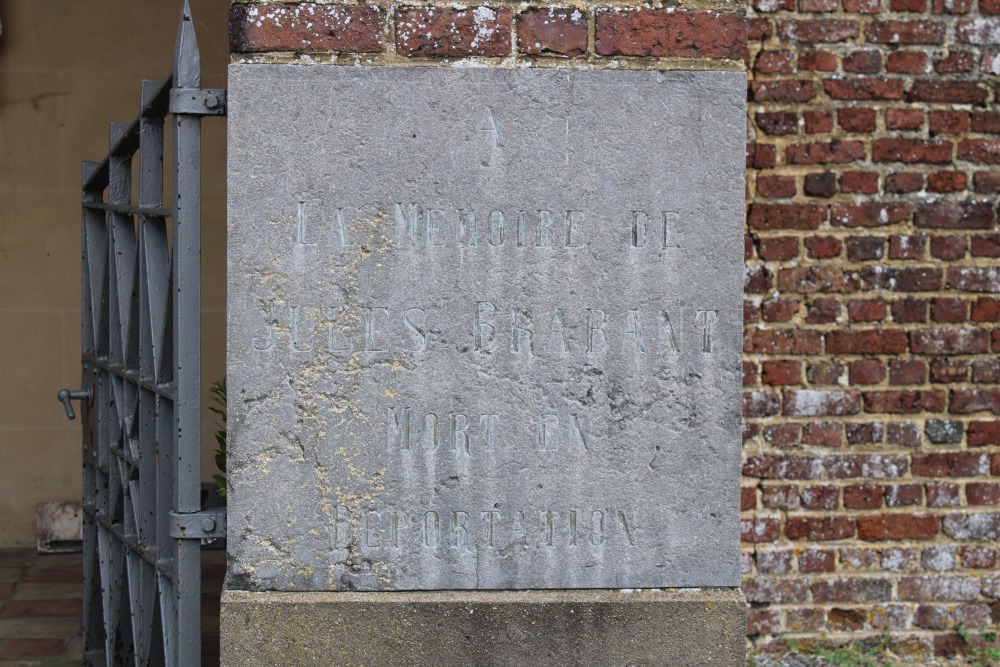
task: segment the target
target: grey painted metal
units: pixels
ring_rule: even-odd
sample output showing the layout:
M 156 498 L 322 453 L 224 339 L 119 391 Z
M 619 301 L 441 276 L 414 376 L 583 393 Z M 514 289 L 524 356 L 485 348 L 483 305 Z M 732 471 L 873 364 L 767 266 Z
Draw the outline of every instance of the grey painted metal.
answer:
M 201 512 L 200 421 L 200 115 L 219 115 L 219 105 L 209 109 L 203 101 L 215 99 L 224 111 L 224 91 L 200 91 L 200 61 L 190 10 L 185 0 L 177 38 L 172 75 L 162 81 L 143 81 L 140 114 L 131 122 L 111 125 L 109 153 L 101 163 L 83 163 L 82 292 L 83 389 L 58 393 L 72 419 L 72 399 L 83 399 L 84 517 L 85 580 L 84 595 L 85 663 L 99 665 L 198 665 L 200 661 L 200 539 L 225 534 L 225 511 Z M 202 100 L 203 111 L 197 115 L 185 108 L 173 116 L 173 201 L 164 207 L 164 122 L 177 89 L 181 98 Z M 133 188 L 133 158 L 138 155 L 138 188 Z

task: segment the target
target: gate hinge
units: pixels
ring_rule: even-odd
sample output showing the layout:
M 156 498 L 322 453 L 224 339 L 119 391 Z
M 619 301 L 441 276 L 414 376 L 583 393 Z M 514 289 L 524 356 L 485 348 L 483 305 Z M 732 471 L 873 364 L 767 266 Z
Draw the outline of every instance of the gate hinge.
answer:
M 170 536 L 174 538 L 189 539 L 214 539 L 226 537 L 226 507 L 207 508 L 199 512 L 189 513 L 170 512 Z
M 175 88 L 170 90 L 169 107 L 169 113 L 187 115 L 216 115 L 220 116 L 226 114 L 226 89 Z

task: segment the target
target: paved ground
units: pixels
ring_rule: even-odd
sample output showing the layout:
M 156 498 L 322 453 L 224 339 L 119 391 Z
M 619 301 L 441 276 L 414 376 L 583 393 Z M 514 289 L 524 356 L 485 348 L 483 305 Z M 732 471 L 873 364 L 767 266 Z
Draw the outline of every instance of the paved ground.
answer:
M 14 665 L 48 667 L 81 664 L 83 651 L 81 631 L 82 609 L 82 555 L 39 555 L 27 550 L 0 550 L 0 666 Z M 225 553 L 221 551 L 203 551 L 203 600 L 202 605 L 203 665 L 207 667 L 218 665 L 219 601 L 225 565 Z

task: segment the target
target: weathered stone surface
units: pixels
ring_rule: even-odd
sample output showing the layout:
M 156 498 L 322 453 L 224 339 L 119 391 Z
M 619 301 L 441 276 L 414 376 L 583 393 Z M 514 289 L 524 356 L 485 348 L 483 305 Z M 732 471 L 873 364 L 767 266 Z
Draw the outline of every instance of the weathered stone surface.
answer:
M 324 67 L 232 65 L 229 94 L 229 515 L 230 589 L 290 591 L 738 586 L 738 529 L 744 108 L 743 73 Z
M 270 666 L 275 664 L 360 666 L 401 664 L 410 667 L 528 667 L 602 667 L 608 665 L 682 665 L 743 667 L 747 606 L 738 589 L 696 591 L 524 591 L 408 593 L 255 593 L 229 591 L 223 594 L 221 621 L 221 659 L 226 667 Z

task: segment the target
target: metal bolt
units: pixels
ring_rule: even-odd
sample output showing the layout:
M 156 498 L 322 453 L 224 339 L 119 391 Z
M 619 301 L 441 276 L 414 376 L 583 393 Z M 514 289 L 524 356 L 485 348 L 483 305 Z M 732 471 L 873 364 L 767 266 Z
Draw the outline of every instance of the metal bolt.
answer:
M 216 526 L 216 522 L 215 519 L 209 518 L 204 518 L 202 521 L 201 526 L 204 532 L 210 532 L 214 530 Z
M 212 94 L 207 96 L 205 100 L 205 104 L 206 108 L 211 109 L 217 108 L 220 104 L 220 98 L 216 95 Z

